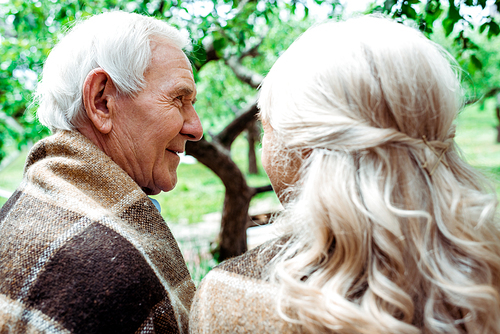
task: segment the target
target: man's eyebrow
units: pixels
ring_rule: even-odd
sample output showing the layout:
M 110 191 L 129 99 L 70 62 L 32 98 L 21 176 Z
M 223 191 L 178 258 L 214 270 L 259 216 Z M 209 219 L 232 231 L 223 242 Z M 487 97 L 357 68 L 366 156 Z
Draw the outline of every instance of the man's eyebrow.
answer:
M 186 87 L 179 87 L 175 92 L 175 94 L 184 95 L 190 95 L 194 93 L 194 90 L 192 88 Z
M 195 92 L 192 88 L 184 86 L 182 86 L 175 90 L 175 95 L 177 96 L 181 95 L 183 96 L 187 95 L 191 95 L 195 93 Z M 193 104 L 197 101 L 196 96 L 195 97 L 191 103 Z

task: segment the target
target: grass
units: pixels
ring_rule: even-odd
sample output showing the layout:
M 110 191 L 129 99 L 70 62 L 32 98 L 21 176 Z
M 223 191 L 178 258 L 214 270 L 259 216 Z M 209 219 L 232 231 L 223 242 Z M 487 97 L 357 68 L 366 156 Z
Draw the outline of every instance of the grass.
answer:
M 497 194 L 500 194 L 500 144 L 496 142 L 498 121 L 495 114 L 495 99 L 488 99 L 483 106 L 479 104 L 472 105 L 464 109 L 459 115 L 457 119 L 457 130 L 456 141 L 458 145 L 463 151 L 465 160 L 473 166 L 481 171 L 485 176 L 489 178 L 495 187 Z
M 218 264 L 211 253 L 205 250 L 201 247 L 185 247 L 180 241 L 180 249 L 181 249 L 189 271 L 194 282 L 196 287 L 198 287 L 205 275 L 214 267 Z
M 12 192 L 17 188 L 21 181 L 24 168 L 25 160 L 26 160 L 27 150 L 23 150 L 15 160 L 10 163 L 7 167 L 0 171 L 0 189 Z M 6 198 L 0 197 L 0 207 L 8 200 Z

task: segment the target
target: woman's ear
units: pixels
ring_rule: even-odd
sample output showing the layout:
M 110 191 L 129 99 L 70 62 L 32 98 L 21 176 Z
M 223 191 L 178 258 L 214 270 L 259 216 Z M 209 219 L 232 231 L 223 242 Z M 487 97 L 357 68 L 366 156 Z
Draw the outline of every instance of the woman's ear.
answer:
M 89 73 L 84 81 L 83 90 L 83 101 L 87 116 L 93 124 L 96 129 L 103 134 L 106 134 L 110 132 L 113 126 L 113 120 L 115 111 L 116 89 L 113 82 L 107 73 L 102 68 L 96 68 Z

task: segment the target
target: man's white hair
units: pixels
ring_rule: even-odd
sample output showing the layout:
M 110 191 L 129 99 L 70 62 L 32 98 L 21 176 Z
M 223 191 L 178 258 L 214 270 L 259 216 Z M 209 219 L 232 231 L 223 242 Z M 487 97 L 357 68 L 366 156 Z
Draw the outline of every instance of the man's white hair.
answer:
M 145 86 L 144 74 L 151 61 L 152 54 L 150 44 L 152 37 L 165 38 L 183 50 L 189 43 L 189 37 L 163 21 L 154 18 L 132 13 L 116 11 L 96 15 L 77 24 L 55 47 L 48 56 L 44 66 L 42 78 L 38 85 L 35 95 L 39 105 L 37 112 L 40 122 L 52 130 L 73 130 L 79 127 L 87 117 L 84 107 L 82 97 L 83 85 L 87 76 L 93 69 L 101 68 L 108 73 L 116 87 L 119 94 L 132 96 L 142 90 Z

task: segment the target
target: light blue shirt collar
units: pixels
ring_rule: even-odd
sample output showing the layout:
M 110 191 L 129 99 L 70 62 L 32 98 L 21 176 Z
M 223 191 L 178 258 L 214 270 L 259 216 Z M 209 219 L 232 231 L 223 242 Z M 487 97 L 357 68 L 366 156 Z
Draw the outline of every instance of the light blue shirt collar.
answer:
M 148 196 L 149 198 L 152 202 L 158 211 L 161 213 L 161 207 L 158 201 L 155 199 Z

